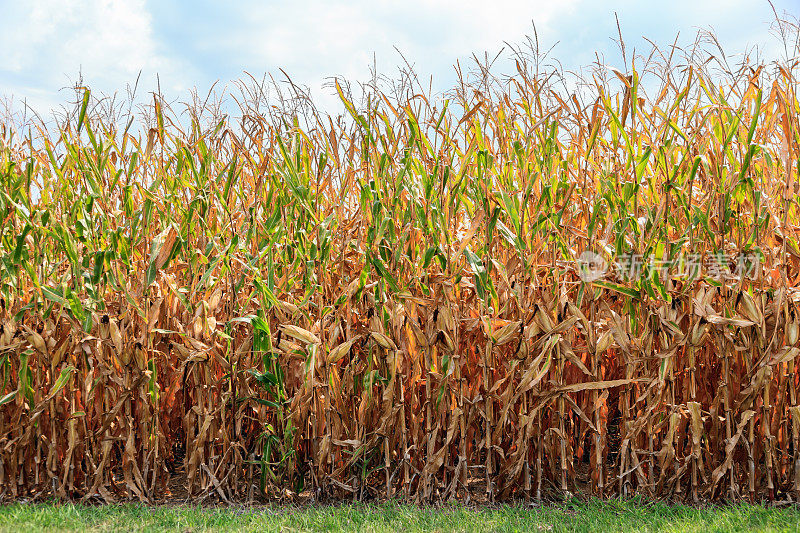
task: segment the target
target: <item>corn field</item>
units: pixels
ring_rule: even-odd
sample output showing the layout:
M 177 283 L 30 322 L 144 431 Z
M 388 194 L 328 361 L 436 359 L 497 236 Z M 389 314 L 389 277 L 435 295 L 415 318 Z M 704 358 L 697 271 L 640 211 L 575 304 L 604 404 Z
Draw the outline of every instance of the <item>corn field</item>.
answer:
M 179 109 L 158 95 L 122 119 L 86 88 L 57 124 L 35 121 L 24 132 L 7 119 L 0 126 L 0 486 L 3 499 L 48 497 L 151 501 L 173 496 L 227 501 L 308 494 L 322 498 L 406 497 L 417 500 L 645 496 L 693 501 L 714 499 L 793 500 L 800 498 L 800 384 L 796 370 L 800 336 L 800 113 L 797 59 L 771 64 L 740 58 L 735 65 L 701 47 L 626 60 L 627 71 L 601 67 L 572 86 L 565 75 L 520 52 L 513 77 L 499 78 L 482 64 L 442 98 L 435 98 L 410 77 L 392 87 L 335 85 L 344 107 L 339 117 L 318 112 L 297 86 L 284 87 L 280 104 L 266 103 L 265 83 L 252 77 L 239 85 L 234 118 L 200 97 Z M 642 268 L 586 272 L 586 251 L 606 267 L 634 257 Z M 702 268 L 682 276 L 690 257 Z

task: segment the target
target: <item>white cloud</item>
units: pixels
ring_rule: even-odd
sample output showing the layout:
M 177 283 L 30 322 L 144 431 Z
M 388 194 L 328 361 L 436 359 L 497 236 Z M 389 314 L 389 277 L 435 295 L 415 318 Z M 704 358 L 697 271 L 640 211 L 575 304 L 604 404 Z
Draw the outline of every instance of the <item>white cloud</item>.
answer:
M 432 74 L 435 79 L 434 90 L 448 88 L 454 79 L 454 62 L 469 60 L 472 53 L 498 52 L 506 41 L 517 42 L 533 32 L 532 20 L 540 34 L 553 35 L 549 28 L 559 18 L 568 17 L 574 10 L 579 0 L 556 2 L 549 0 L 497 0 L 490 2 L 475 0 L 412 0 L 405 2 L 358 0 L 344 3 L 321 0 L 301 2 L 263 3 L 252 1 L 238 7 L 236 28 L 231 31 L 205 32 L 204 49 L 214 48 L 230 60 L 226 63 L 236 75 L 245 70 L 256 73 L 267 71 L 282 78 L 277 68 L 282 68 L 297 82 L 309 86 L 326 109 L 338 99 L 320 88 L 326 77 L 339 76 L 356 81 L 368 81 L 374 57 L 380 74 L 394 75 L 403 61 L 398 49 L 425 81 Z
M 614 12 L 618 13 L 626 41 L 640 52 L 648 46 L 641 36 L 646 36 L 667 47 L 679 30 L 683 39 L 690 40 L 698 28 L 714 27 L 728 52 L 743 50 L 745 44 L 769 42 L 768 28 L 773 14 L 766 2 L 746 0 L 674 0 L 665 4 L 647 4 L 632 0 L 591 1 L 587 0 L 411 0 L 404 2 L 381 0 L 315 0 L 245 1 L 229 6 L 205 0 L 160 3 L 143 0 L 41 0 L 34 2 L 0 1 L 3 18 L 0 36 L 0 95 L 14 94 L 17 100 L 27 97 L 44 109 L 68 98 L 57 90 L 75 80 L 80 68 L 91 87 L 107 92 L 124 89 L 143 70 L 143 92 L 153 88 L 156 73 L 161 74 L 162 88 L 172 98 L 186 98 L 185 88 L 197 85 L 202 93 L 218 78 L 225 84 L 246 70 L 257 76 L 265 72 L 281 77 L 281 67 L 297 82 L 308 85 L 326 108 L 337 100 L 321 87 L 326 77 L 337 75 L 356 81 L 367 80 L 374 55 L 380 73 L 392 75 L 403 61 L 393 47 L 400 49 L 424 80 L 434 75 L 434 91 L 449 88 L 454 81 L 454 62 L 469 63 L 471 53 L 496 52 L 507 42 L 518 44 L 533 33 L 534 22 L 543 48 L 560 41 L 552 56 L 569 68 L 593 62 L 597 50 L 612 62 L 619 56 L 611 40 L 617 37 Z M 778 10 L 791 9 L 797 0 L 775 0 Z
M 347 2 L 333 2 L 329 0 L 308 0 L 289 2 L 245 2 L 231 18 L 236 26 L 226 32 L 224 22 L 216 32 L 210 26 L 204 34 L 204 49 L 214 49 L 225 58 L 231 76 L 239 75 L 243 69 L 256 73 L 267 71 L 280 77 L 278 67 L 283 68 L 295 81 L 309 86 L 323 104 L 336 102 L 336 98 L 320 90 L 325 77 L 336 75 L 359 81 L 367 80 L 374 56 L 380 73 L 391 75 L 402 61 L 395 47 L 413 64 L 423 79 L 434 75 L 434 90 L 449 88 L 455 79 L 453 65 L 458 59 L 462 66 L 469 64 L 472 53 L 497 52 L 507 42 L 519 45 L 528 36 L 533 36 L 533 22 L 543 49 L 559 41 L 552 57 L 568 68 L 580 67 L 595 60 L 595 51 L 616 64 L 619 54 L 612 40 L 617 38 L 615 11 L 619 17 L 630 56 L 634 45 L 641 54 L 650 46 L 641 36 L 650 37 L 666 49 L 679 31 L 683 42 L 691 41 L 699 28 L 712 28 L 717 31 L 728 52 L 742 51 L 746 45 L 769 41 L 768 28 L 773 14 L 767 3 L 748 0 L 674 0 L 665 4 L 649 4 L 631 0 L 611 0 L 607 2 L 572 0 L 557 2 L 550 0 L 411 0 L 404 2 L 358 0 Z M 785 3 L 795 0 L 776 0 L 778 10 Z M 209 76 L 216 79 L 220 74 L 211 72 Z
M 126 83 L 133 83 L 140 70 L 150 73 L 171 71 L 175 69 L 175 61 L 158 53 L 151 26 L 151 21 L 143 0 L 42 0 L 35 2 L 15 2 L 3 7 L 3 30 L 0 34 L 0 47 L 5 57 L 0 64 L 0 94 L 12 94 L 17 101 L 26 99 L 36 107 L 50 106 L 64 101 L 67 97 L 58 90 L 77 81 L 80 72 L 89 86 L 107 93 L 124 89 Z
M 14 4 L 6 15 L 7 28 L 0 38 L 4 49 L 9 51 L 7 68 L 18 72 L 44 62 L 63 64 L 66 68 L 83 65 L 90 71 L 104 72 L 108 75 L 136 72 L 141 64 L 152 58 L 154 52 L 150 37 L 150 22 L 141 2 L 99 1 L 75 0 L 67 2 L 47 0 L 29 6 L 24 3 Z

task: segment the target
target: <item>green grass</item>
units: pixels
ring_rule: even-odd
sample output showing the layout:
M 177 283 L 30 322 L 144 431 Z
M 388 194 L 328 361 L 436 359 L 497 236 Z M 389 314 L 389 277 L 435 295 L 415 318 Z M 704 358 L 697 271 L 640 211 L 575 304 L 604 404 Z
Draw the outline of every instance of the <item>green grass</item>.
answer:
M 483 531 L 700 531 L 707 533 L 718 531 L 800 531 L 800 507 L 776 509 L 750 505 L 740 505 L 699 508 L 661 503 L 594 501 L 592 502 L 530 507 L 512 506 L 472 508 L 461 506 L 422 508 L 404 504 L 352 505 L 292 507 L 273 506 L 263 507 L 197 507 L 121 505 L 117 506 L 85 506 L 69 504 L 15 504 L 0 507 L 0 531 L 26 531 L 82 530 L 105 531 L 115 530 L 134 531 L 305 531 L 310 530 L 343 531 Z

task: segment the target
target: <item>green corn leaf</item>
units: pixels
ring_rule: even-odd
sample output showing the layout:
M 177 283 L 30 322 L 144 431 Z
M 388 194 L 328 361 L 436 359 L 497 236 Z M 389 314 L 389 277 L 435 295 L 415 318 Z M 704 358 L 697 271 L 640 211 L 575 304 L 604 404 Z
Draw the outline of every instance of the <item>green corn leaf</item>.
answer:
M 84 122 L 89 102 L 90 98 L 90 90 L 85 88 L 84 92 L 78 120 L 78 133 L 80 133 L 82 127 Z

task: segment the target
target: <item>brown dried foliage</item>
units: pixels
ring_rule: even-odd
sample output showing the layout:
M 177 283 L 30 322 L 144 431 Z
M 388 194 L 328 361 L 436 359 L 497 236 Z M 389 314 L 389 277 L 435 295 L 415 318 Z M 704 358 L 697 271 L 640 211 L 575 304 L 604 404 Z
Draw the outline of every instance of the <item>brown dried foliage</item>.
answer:
M 688 498 L 797 498 L 800 494 L 800 409 L 796 368 L 800 319 L 797 183 L 798 137 L 797 64 L 749 65 L 721 73 L 670 57 L 606 77 L 599 71 L 588 89 L 570 95 L 523 60 L 507 84 L 482 79 L 455 92 L 448 110 L 419 93 L 405 100 L 380 94 L 359 109 L 340 88 L 351 117 L 334 121 L 306 115 L 307 122 L 254 113 L 245 101 L 240 125 L 214 121 L 206 130 L 196 109 L 187 127 L 156 98 L 149 133 L 140 139 L 85 111 L 51 135 L 42 125 L 38 142 L 17 142 L 6 127 L 1 150 L 0 309 L 0 485 L 4 498 L 47 497 L 157 500 L 181 484 L 191 496 L 232 500 L 304 489 L 344 498 L 399 494 L 426 500 L 487 494 L 492 499 L 580 493 Z M 663 276 L 645 267 L 631 280 L 612 272 L 591 282 L 580 279 L 576 260 L 582 250 L 595 250 L 609 262 L 629 254 L 673 260 L 684 254 L 749 254 L 762 258 L 751 276 Z M 656 78 L 654 98 L 644 94 L 643 74 Z

